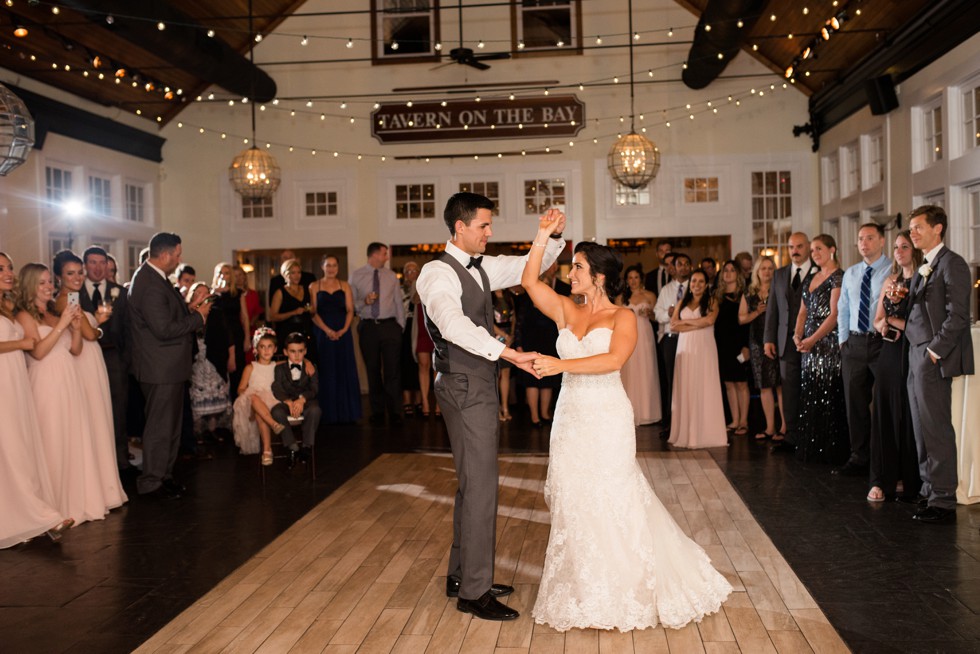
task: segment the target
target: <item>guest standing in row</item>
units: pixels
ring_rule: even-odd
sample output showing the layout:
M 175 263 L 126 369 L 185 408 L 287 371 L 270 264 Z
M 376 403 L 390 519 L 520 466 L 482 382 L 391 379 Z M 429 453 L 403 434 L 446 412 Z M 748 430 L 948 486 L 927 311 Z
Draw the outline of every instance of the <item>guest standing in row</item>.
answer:
M 246 314 L 245 339 L 245 345 L 246 363 L 252 361 L 254 357 L 251 346 L 253 335 L 260 325 L 259 318 L 262 314 L 263 310 L 258 292 L 248 286 L 248 275 L 241 266 L 235 265 L 233 270 L 234 285 L 240 295 L 244 298 Z
M 415 305 L 414 298 L 417 294 L 415 290 L 415 281 L 420 270 L 418 264 L 413 261 L 408 261 L 403 265 L 401 278 L 402 298 L 405 314 L 405 325 L 402 335 L 402 345 L 400 357 L 403 410 L 405 417 L 413 417 L 416 411 L 416 404 L 421 412 L 419 372 L 419 365 L 417 360 L 416 347 L 418 332 L 418 323 L 415 319 Z
M 763 432 L 754 436 L 757 441 L 771 439 L 777 442 L 786 436 L 782 433 L 777 436 L 775 429 L 775 405 L 778 398 L 781 427 L 785 429 L 786 419 L 783 409 L 783 398 L 778 363 L 764 354 L 764 336 L 767 310 L 771 293 L 775 264 L 771 257 L 764 256 L 757 259 L 753 270 L 752 281 L 741 301 L 738 314 L 740 323 L 749 325 L 749 344 L 751 369 L 755 386 L 759 391 L 766 424 Z
M 494 336 L 507 347 L 512 347 L 515 338 L 516 322 L 514 295 L 510 289 L 496 289 L 493 294 L 494 328 Z M 500 400 L 499 420 L 503 422 L 511 420 L 512 416 L 509 410 L 509 401 L 511 378 L 511 373 L 514 367 L 510 362 L 501 359 L 498 366 L 498 385 Z
M 313 301 L 313 323 L 316 327 L 317 345 L 319 360 L 319 403 L 322 413 L 322 421 L 328 424 L 341 424 L 356 422 L 362 415 L 360 384 L 357 371 L 351 327 L 354 315 L 352 290 L 349 283 L 339 278 L 339 261 L 335 256 L 325 255 L 322 261 L 323 277 L 310 287 L 310 295 Z
M 656 245 L 658 266 L 647 273 L 644 282 L 644 287 L 659 297 L 663 288 L 672 280 L 673 276 L 668 260 L 668 256 L 672 251 L 672 242 L 665 240 L 661 240 Z
M 653 329 L 651 324 L 657 299 L 655 294 L 645 289 L 642 280 L 642 270 L 640 266 L 630 266 L 625 273 L 626 289 L 617 303 L 630 309 L 635 315 L 637 322 L 637 340 L 634 350 L 620 371 L 622 383 L 633 408 L 635 425 L 652 424 L 661 421 L 662 413 L 660 403 L 660 388 L 656 349 Z
M 848 458 L 849 444 L 843 385 L 841 375 L 841 358 L 837 334 L 837 310 L 843 274 L 838 265 L 836 243 L 831 235 L 822 234 L 815 237 L 811 243 L 811 256 L 815 269 L 805 283 L 795 329 L 794 342 L 801 353 L 801 408 L 800 423 L 801 437 L 797 454 L 804 461 L 839 465 Z
M 312 302 L 309 287 L 302 283 L 302 273 L 299 261 L 294 258 L 283 262 L 280 269 L 285 282 L 283 286 L 274 291 L 268 316 L 269 321 L 274 323 L 279 340 L 279 351 L 285 352 L 285 339 L 291 333 L 300 333 L 310 339 L 312 332 Z
M 660 370 L 664 373 L 661 378 L 662 418 L 663 429 L 660 437 L 665 439 L 670 436 L 672 397 L 672 391 L 674 379 L 674 364 L 677 348 L 677 334 L 671 329 L 671 321 L 674 313 L 679 311 L 688 289 L 688 282 L 692 270 L 690 257 L 682 253 L 675 253 L 671 261 L 671 267 L 674 272 L 674 279 L 665 286 L 659 294 L 655 308 L 655 316 L 658 323 L 658 349 Z
M 229 387 L 229 398 L 232 402 L 237 396 L 237 390 L 245 364 L 245 335 L 248 329 L 249 321 L 245 298 L 234 281 L 232 264 L 222 261 L 215 266 L 211 289 L 214 307 L 205 330 L 205 339 L 208 351 L 208 358 L 220 375 L 227 380 Z
M 222 317 L 213 311 L 211 317 L 205 329 L 198 330 L 195 335 L 197 346 L 194 356 L 188 395 L 184 402 L 190 401 L 191 423 L 190 429 L 192 435 L 207 432 L 214 438 L 215 431 L 220 427 L 226 429 L 230 426 L 231 396 L 228 374 L 221 371 L 214 364 L 209 351 L 210 346 L 207 341 L 206 332 L 211 326 L 222 322 Z M 196 307 L 207 301 L 211 294 L 207 285 L 202 282 L 194 282 L 184 295 L 189 311 L 194 311 Z M 222 347 L 226 341 L 222 338 Z
M 722 267 L 719 284 L 714 294 L 718 309 L 718 317 L 714 324 L 714 330 L 721 380 L 724 384 L 732 419 L 727 428 L 737 435 L 743 435 L 748 433 L 749 377 L 749 327 L 739 323 L 739 308 L 743 298 L 746 286 L 737 263 L 733 260 L 728 260 Z

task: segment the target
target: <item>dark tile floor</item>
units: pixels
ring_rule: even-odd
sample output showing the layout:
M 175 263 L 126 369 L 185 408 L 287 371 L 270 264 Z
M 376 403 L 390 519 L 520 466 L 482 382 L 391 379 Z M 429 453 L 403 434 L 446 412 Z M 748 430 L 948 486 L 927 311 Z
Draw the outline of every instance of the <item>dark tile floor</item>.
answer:
M 441 420 L 409 420 L 392 428 L 352 425 L 320 428 L 315 483 L 303 467 L 290 471 L 279 461 L 262 482 L 256 457 L 239 457 L 230 444 L 214 446 L 214 460 L 182 461 L 177 470 L 193 494 L 177 502 L 151 503 L 136 497 L 105 520 L 74 528 L 59 546 L 41 539 L 0 553 L 0 651 L 16 653 L 79 652 L 130 652 L 381 453 L 449 449 Z M 868 505 L 862 480 L 832 477 L 827 468 L 803 465 L 740 438 L 730 448 L 712 453 L 767 533 L 855 652 L 980 652 L 980 506 L 959 508 L 957 525 L 930 527 L 912 523 L 912 508 L 901 504 Z M 520 415 L 501 432 L 501 452 L 547 452 L 548 430 L 532 428 L 526 415 Z M 663 448 L 653 426 L 638 431 L 639 450 Z

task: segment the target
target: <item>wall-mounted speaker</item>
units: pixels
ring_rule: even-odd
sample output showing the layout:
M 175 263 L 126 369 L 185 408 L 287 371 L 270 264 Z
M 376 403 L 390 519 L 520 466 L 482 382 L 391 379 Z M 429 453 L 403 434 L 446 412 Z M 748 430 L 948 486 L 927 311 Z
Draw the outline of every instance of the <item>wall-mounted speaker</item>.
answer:
M 872 115 L 884 115 L 895 109 L 899 106 L 894 84 L 891 75 L 885 75 L 876 78 L 870 79 L 866 82 L 865 87 Z

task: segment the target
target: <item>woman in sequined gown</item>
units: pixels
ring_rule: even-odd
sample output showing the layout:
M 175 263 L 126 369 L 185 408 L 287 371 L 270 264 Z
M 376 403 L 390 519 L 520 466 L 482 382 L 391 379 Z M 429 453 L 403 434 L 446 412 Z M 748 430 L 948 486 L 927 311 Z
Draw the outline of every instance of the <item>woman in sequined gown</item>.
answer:
M 918 497 L 922 482 L 919 475 L 917 450 L 913 430 L 907 386 L 908 366 L 908 342 L 904 335 L 905 323 L 909 308 L 909 293 L 912 276 L 922 262 L 922 252 L 914 248 L 908 230 L 899 233 L 895 240 L 893 272 L 883 285 L 874 325 L 884 338 L 879 356 L 873 403 L 874 417 L 870 442 L 870 472 L 868 501 L 879 502 L 896 497 L 898 481 L 902 482 L 902 496 L 913 500 Z
M 840 465 L 848 458 L 850 449 L 837 329 L 837 307 L 843 275 L 836 258 L 836 243 L 832 236 L 821 233 L 811 241 L 811 258 L 816 266 L 804 283 L 800 312 L 798 316 L 793 340 L 801 354 L 801 392 L 800 441 L 796 456 L 803 461 Z
M 551 528 L 539 591 L 532 612 L 535 622 L 563 631 L 575 628 L 617 629 L 624 631 L 662 626 L 676 629 L 718 611 L 733 588 L 713 567 L 704 550 L 681 531 L 652 489 L 635 457 L 636 437 L 631 405 L 618 374 L 634 348 L 637 322 L 634 313 L 611 303 L 621 289 L 621 258 L 610 248 L 587 241 L 577 244 L 569 277 L 573 294 L 583 298 L 581 305 L 560 296 L 538 278 L 544 247 L 532 247 L 522 281 L 536 305 L 560 327 L 557 343 L 560 359 L 544 355 L 534 361 L 534 370 L 540 375 L 564 374 L 552 429 L 545 495 L 551 514 Z M 545 216 L 534 242 L 543 244 L 556 226 Z
M 339 424 L 356 422 L 361 416 L 361 396 L 352 336 L 350 330 L 353 314 L 353 296 L 349 283 L 338 278 L 339 262 L 336 257 L 327 255 L 323 260 L 324 277 L 310 286 L 310 295 L 313 299 L 313 323 L 315 327 L 319 358 L 319 403 L 323 413 L 322 422 L 326 424 Z

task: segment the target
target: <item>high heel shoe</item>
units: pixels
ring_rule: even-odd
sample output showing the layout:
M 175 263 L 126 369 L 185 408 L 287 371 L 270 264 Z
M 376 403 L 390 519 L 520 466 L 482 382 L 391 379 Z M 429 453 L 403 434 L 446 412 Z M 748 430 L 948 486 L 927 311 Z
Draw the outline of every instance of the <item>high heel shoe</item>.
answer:
M 262 453 L 261 462 L 262 466 L 269 466 L 273 464 L 273 453 L 270 451 L 266 451 Z
M 69 518 L 63 521 L 58 525 L 46 531 L 47 536 L 54 542 L 58 542 L 62 539 L 65 532 L 73 526 L 75 522 L 74 519 Z

